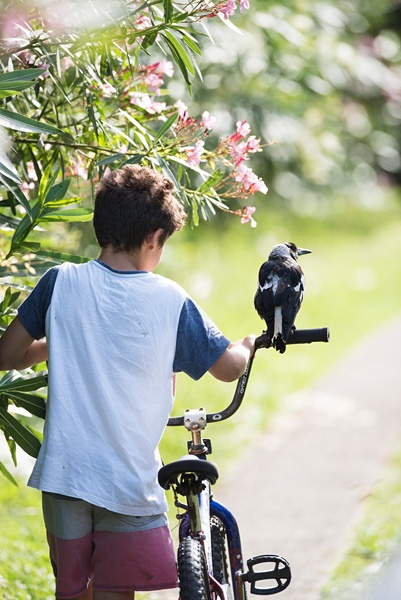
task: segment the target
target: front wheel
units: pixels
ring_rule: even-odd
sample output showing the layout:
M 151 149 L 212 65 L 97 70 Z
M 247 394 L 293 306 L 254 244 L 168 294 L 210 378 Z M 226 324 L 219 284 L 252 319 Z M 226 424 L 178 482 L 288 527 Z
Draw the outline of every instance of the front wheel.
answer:
M 180 600 L 212 600 L 207 567 L 206 560 L 203 548 L 198 540 L 187 537 L 179 545 L 177 558 L 180 587 Z

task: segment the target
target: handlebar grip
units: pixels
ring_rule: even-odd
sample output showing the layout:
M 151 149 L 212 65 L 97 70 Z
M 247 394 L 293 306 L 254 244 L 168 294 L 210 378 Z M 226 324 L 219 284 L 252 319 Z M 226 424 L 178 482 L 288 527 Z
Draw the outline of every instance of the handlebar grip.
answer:
M 319 342 L 329 342 L 330 338 L 330 332 L 328 327 L 322 327 L 324 328 L 304 329 L 295 329 L 292 333 L 286 344 L 297 344 Z
M 287 345 L 294 344 L 301 344 L 317 342 L 328 342 L 330 339 L 330 332 L 328 327 L 322 327 L 324 328 L 302 329 L 295 329 L 291 334 L 287 342 Z M 255 350 L 269 347 L 266 332 L 256 338 L 255 345 Z

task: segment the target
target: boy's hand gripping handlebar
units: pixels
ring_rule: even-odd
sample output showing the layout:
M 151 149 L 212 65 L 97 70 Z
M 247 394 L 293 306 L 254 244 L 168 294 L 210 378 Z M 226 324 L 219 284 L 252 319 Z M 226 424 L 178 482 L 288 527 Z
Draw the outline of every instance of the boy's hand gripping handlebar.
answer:
M 220 412 L 211 413 L 206 414 L 206 423 L 218 422 L 229 418 L 237 411 L 241 404 L 244 397 L 254 357 L 258 349 L 269 347 L 266 332 L 256 338 L 255 343 L 255 349 L 253 355 L 250 360 L 244 373 L 238 380 L 232 401 L 225 409 Z M 286 345 L 297 344 L 302 344 L 318 342 L 328 342 L 330 338 L 330 333 L 328 327 L 323 328 L 309 329 L 295 329 L 290 336 Z M 168 426 L 184 426 L 184 416 L 179 417 L 170 417 L 168 421 Z

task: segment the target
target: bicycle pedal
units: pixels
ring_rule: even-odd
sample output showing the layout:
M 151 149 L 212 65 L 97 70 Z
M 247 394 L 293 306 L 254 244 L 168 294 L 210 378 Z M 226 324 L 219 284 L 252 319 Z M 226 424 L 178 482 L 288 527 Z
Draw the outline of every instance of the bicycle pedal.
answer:
M 250 583 L 251 593 L 257 595 L 272 595 L 281 592 L 287 588 L 291 580 L 291 571 L 290 566 L 287 560 L 281 556 L 265 554 L 247 560 L 248 572 L 241 575 L 241 579 L 246 582 Z

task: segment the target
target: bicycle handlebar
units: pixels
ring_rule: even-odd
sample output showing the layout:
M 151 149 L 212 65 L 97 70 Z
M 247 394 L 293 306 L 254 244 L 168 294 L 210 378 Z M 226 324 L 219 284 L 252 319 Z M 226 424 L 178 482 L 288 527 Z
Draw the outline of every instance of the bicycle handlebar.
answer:
M 220 412 L 212 413 L 206 415 L 207 423 L 219 422 L 230 418 L 238 409 L 243 401 L 254 357 L 258 349 L 270 347 L 267 338 L 266 331 L 256 338 L 254 354 L 249 361 L 246 369 L 242 376 L 239 378 L 233 398 L 230 404 Z M 309 329 L 294 329 L 286 345 L 301 344 L 319 342 L 328 342 L 330 338 L 330 333 L 328 327 L 323 328 Z M 179 417 L 170 417 L 167 424 L 169 426 L 184 426 L 184 416 Z

